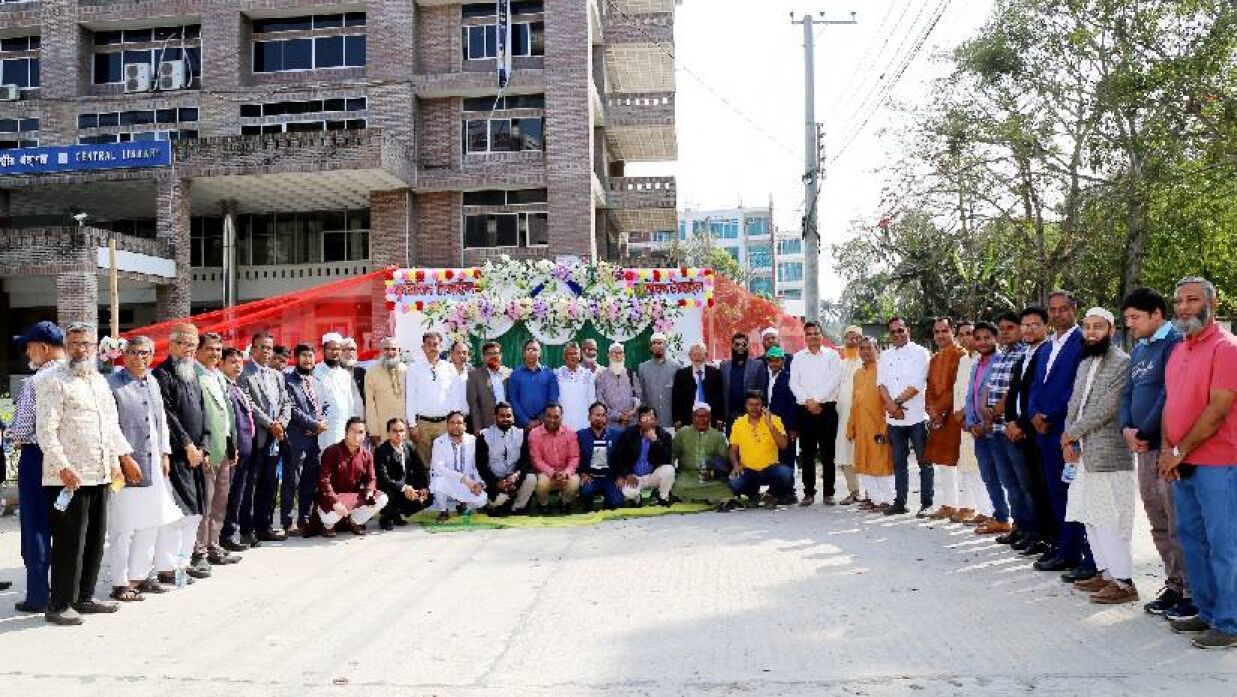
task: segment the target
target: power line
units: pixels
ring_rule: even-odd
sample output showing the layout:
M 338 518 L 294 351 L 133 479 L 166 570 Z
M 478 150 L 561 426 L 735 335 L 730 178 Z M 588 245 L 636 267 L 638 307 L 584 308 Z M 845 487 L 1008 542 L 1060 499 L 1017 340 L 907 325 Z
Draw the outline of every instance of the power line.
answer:
M 857 63 L 860 68 L 870 62 L 877 63 L 888 45 L 894 33 L 896 33 L 910 7 L 909 3 L 902 3 L 902 10 L 893 26 L 889 29 L 888 33 L 883 33 L 890 17 L 898 3 L 891 1 L 874 34 L 876 36 L 884 36 L 884 40 L 880 45 L 879 50 L 873 51 L 877 45 L 875 41 L 869 42 L 867 48 Z M 858 71 L 850 77 L 841 94 L 858 93 L 861 87 L 866 87 L 867 78 L 860 77 Z

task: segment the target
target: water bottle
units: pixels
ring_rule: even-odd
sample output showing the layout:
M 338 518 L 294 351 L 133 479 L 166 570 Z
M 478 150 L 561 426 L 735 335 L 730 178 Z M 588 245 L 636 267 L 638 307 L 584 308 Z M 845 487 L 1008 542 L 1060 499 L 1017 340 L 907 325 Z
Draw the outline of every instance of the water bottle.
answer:
M 270 443 L 268 447 L 268 456 L 271 457 L 277 456 L 279 453 L 279 445 L 278 441 L 271 437 Z
M 1069 463 L 1065 463 L 1061 477 L 1062 482 L 1069 484 L 1077 477 L 1077 462 L 1069 462 Z
M 57 511 L 64 512 L 66 511 L 74 495 L 74 491 L 65 486 L 59 494 L 54 503 L 54 507 Z
M 182 589 L 188 585 L 188 578 L 187 569 L 188 561 L 184 554 L 179 554 L 176 559 L 175 574 L 175 587 Z

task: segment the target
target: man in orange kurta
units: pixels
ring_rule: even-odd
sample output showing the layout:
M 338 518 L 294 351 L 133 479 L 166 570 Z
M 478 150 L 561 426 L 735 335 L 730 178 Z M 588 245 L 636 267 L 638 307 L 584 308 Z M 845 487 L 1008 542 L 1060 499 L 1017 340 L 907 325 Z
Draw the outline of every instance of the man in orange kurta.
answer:
M 932 357 L 929 364 L 926 395 L 926 408 L 929 419 L 929 433 L 924 453 L 925 462 L 919 466 L 934 466 L 936 480 L 946 486 L 937 485 L 936 489 L 945 493 L 945 500 L 941 501 L 941 507 L 933 517 L 946 518 L 956 514 L 956 467 L 958 463 L 961 435 L 961 424 L 954 419 L 953 390 L 961 359 L 967 352 L 956 343 L 953 322 L 946 317 L 934 322 L 933 333 L 938 350 Z
M 852 400 L 845 435 L 852 444 L 854 466 L 867 497 L 862 507 L 885 511 L 894 502 L 894 475 L 892 449 L 888 439 L 886 414 L 877 378 L 877 350 L 871 337 L 862 337 L 858 349 L 862 365 L 854 372 Z

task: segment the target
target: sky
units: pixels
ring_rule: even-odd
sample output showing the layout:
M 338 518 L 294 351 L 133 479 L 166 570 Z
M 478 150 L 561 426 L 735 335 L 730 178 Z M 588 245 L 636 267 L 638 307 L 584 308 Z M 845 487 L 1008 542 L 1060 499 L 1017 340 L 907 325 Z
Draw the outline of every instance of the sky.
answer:
M 825 20 L 848 20 L 854 10 L 858 24 L 817 27 L 815 33 L 816 120 L 825 125 L 827 158 L 832 158 L 848 140 L 851 144 L 827 170 L 819 207 L 822 255 L 820 285 L 821 298 L 838 298 L 844 286 L 832 269 L 826 245 L 846 240 L 853 219 L 877 221 L 884 177 L 880 168 L 899 153 L 895 137 L 903 118 L 891 104 L 915 105 L 927 102 L 933 79 L 947 72 L 941 55 L 978 31 L 990 12 L 994 0 L 949 0 L 943 15 L 896 85 L 883 108 L 873 109 L 886 84 L 891 84 L 897 56 L 910 55 L 914 39 L 927 24 L 939 0 L 683 0 L 676 10 L 675 42 L 678 162 L 628 165 L 630 176 L 672 174 L 677 178 L 679 209 L 767 205 L 772 196 L 776 226 L 798 231 L 802 214 L 805 135 L 803 26 L 791 23 L 791 11 L 798 20 L 804 12 L 825 12 Z M 870 121 L 861 131 L 856 127 L 871 113 Z

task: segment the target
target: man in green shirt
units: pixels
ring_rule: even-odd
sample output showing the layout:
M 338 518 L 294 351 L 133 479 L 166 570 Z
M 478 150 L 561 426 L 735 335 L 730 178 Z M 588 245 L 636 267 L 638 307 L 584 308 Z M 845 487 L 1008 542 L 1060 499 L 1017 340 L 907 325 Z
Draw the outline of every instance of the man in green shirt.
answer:
M 672 493 L 678 499 L 689 502 L 704 502 L 714 505 L 718 511 L 725 512 L 738 506 L 729 485 L 729 450 L 725 436 L 711 425 L 711 408 L 708 403 L 699 402 L 693 405 L 692 423 L 679 429 L 672 441 L 672 457 L 676 466 L 676 475 Z

